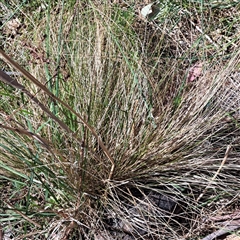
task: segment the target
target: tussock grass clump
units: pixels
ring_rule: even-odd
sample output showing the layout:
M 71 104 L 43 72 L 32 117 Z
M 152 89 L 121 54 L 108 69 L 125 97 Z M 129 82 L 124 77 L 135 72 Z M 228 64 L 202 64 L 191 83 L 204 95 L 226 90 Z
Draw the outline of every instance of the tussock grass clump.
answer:
M 77 1 L 50 3 L 36 1 L 34 5 L 14 2 L 10 5 L 1 4 L 7 11 L 3 18 L 2 34 L 3 44 L 1 67 L 6 72 L 15 73 L 10 79 L 1 72 L 1 124 L 0 152 L 1 192 L 1 223 L 3 235 L 21 239 L 200 239 L 212 231 L 222 226 L 213 217 L 234 212 L 238 207 L 239 159 L 239 65 L 238 6 L 234 4 L 194 3 L 186 1 L 166 1 L 155 21 L 140 17 L 138 3 L 116 3 L 92 1 Z M 12 29 L 9 24 L 10 19 L 18 22 Z

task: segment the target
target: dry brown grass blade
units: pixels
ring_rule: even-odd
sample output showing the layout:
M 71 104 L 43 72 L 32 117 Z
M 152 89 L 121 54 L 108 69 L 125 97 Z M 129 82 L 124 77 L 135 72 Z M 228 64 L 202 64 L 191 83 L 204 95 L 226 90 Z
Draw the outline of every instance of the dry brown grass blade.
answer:
M 49 150 L 50 150 L 50 144 L 44 139 L 38 135 L 27 130 L 20 128 L 15 128 L 11 127 L 1 124 L 0 123 L 0 128 L 7 129 L 5 130 L 10 130 L 18 133 L 24 135 L 31 137 L 37 140 L 38 141 Z
M 0 69 L 0 80 L 5 83 L 12 86 L 13 87 L 19 89 L 23 92 L 27 94 L 30 98 L 31 99 L 45 112 L 54 120 L 65 130 L 70 133 L 71 131 L 66 124 L 59 119 L 46 107 L 33 95 L 27 90 L 26 89 L 23 85 L 19 84 L 16 80 L 12 78 L 8 75 L 2 71 Z
M 1 224 L 0 226 L 0 240 L 4 239 L 3 238 L 3 230 Z
M 21 90 L 25 88 L 23 85 L 19 84 L 16 80 L 12 78 L 7 74 L 0 69 L 0 81 L 1 81 L 9 85 L 10 85 L 15 88 L 20 89 L 21 89 Z
M 30 98 L 31 99 L 45 112 L 54 120 L 65 130 L 69 133 L 73 133 L 66 124 L 59 119 L 46 107 L 33 95 L 28 91 L 25 88 L 21 90 L 23 91 L 23 92 L 27 94 Z
M 38 227 L 39 228 L 43 227 L 42 226 L 28 217 L 24 214 L 13 207 L 10 203 L 6 202 L 7 206 L 15 212 L 19 214 L 20 215 L 29 222 Z
M 89 129 L 92 134 L 96 139 L 100 147 L 101 147 L 108 159 L 111 163 L 111 167 L 108 179 L 109 180 L 111 179 L 114 171 L 115 166 L 114 159 L 112 158 L 110 153 L 106 147 L 101 140 L 100 136 L 97 134 L 93 127 L 88 124 L 80 115 L 64 102 L 49 91 L 46 86 L 41 83 L 27 71 L 23 68 L 17 63 L 1 49 L 0 48 L 0 53 L 3 58 L 8 62 L 17 70 L 23 74 L 23 76 L 24 76 L 36 85 L 41 89 L 49 96 L 61 104 L 78 117 L 85 126 Z M 5 82 L 9 82 L 5 79 Z

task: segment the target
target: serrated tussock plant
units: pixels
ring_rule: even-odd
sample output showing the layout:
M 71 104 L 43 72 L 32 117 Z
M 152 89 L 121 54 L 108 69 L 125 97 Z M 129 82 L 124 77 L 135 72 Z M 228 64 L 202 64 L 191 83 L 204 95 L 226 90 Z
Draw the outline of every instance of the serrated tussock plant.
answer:
M 205 225 L 214 224 L 212 217 L 222 212 L 232 211 L 238 207 L 239 160 L 239 100 L 240 86 L 239 61 L 238 14 L 236 5 L 222 5 L 200 4 L 183 1 L 166 2 L 164 9 L 154 21 L 141 17 L 138 4 L 131 2 L 125 4 L 93 1 L 76 1 L 52 3 L 36 1 L 34 5 L 23 3 L 16 17 L 11 15 L 15 4 L 9 5 L 9 15 L 19 23 L 13 34 L 6 15 L 2 29 L 4 42 L 0 54 L 2 59 L 0 72 L 1 100 L 0 124 L 1 220 L 2 232 L 6 236 L 23 239 L 202 239 L 211 229 Z M 221 36 L 219 44 L 215 27 L 228 33 L 228 37 Z M 33 17 L 27 18 L 30 11 Z M 224 18 L 229 24 L 223 23 Z

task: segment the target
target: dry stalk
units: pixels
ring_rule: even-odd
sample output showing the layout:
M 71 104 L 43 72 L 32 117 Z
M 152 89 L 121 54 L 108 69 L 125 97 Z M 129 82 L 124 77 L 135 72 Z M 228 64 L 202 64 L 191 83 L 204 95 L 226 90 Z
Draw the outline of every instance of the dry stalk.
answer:
M 17 213 L 23 217 L 23 218 L 37 227 L 39 228 L 43 227 L 41 225 L 31 219 L 20 211 L 16 210 L 10 203 L 4 201 L 9 208 Z
M 197 199 L 197 202 L 201 199 L 206 192 L 207 190 L 214 181 L 220 172 L 224 165 L 228 157 L 229 153 L 231 149 L 231 145 L 228 145 L 226 150 L 225 155 L 222 161 L 220 166 L 219 167 L 217 171 L 213 177 L 209 182 L 205 189 L 199 196 Z

